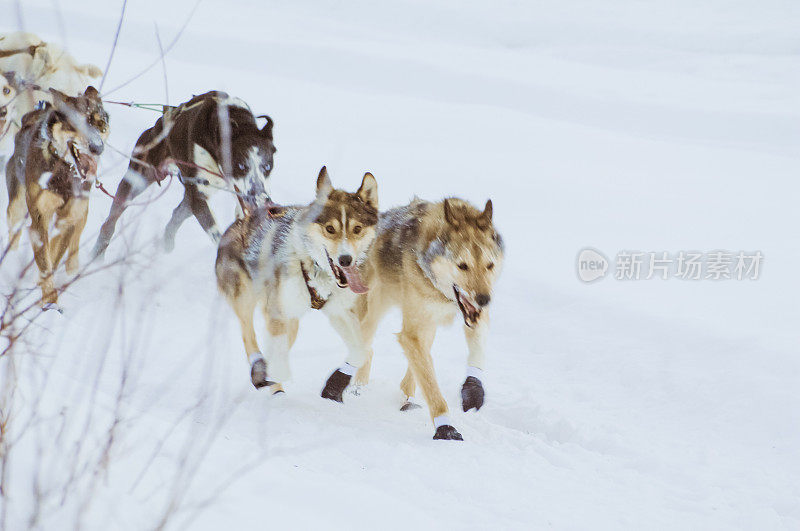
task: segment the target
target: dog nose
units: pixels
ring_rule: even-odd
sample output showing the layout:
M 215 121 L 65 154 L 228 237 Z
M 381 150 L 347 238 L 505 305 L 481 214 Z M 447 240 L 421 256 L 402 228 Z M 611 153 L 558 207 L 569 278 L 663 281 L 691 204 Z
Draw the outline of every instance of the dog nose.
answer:
M 476 303 L 480 306 L 482 307 L 487 305 L 488 304 L 490 300 L 490 296 L 487 294 L 478 294 L 476 297 Z
M 90 150 L 92 154 L 98 155 L 102 154 L 103 150 L 104 150 L 104 146 L 102 142 L 90 142 L 89 147 Z
M 349 267 L 352 263 L 352 256 L 350 255 L 341 255 L 343 256 L 339 256 L 338 260 L 339 264 L 343 267 Z

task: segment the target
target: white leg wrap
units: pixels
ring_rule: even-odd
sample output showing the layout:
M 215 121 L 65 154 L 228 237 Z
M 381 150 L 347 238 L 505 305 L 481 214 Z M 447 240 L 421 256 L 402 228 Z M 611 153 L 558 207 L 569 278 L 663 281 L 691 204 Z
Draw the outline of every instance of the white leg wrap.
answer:
M 436 417 L 433 419 L 435 428 L 437 428 L 443 425 L 450 425 L 450 423 L 449 419 L 447 415 L 443 415 Z
M 478 380 L 482 380 L 483 370 L 479 368 L 471 366 L 468 366 L 466 372 L 467 377 L 471 376 L 477 378 Z
M 341 372 L 351 377 L 357 372 L 358 368 L 348 363 L 346 363 L 338 369 Z
M 259 360 L 263 360 L 263 355 L 259 352 L 254 352 L 249 354 L 248 355 L 248 361 L 251 366 L 256 362 Z

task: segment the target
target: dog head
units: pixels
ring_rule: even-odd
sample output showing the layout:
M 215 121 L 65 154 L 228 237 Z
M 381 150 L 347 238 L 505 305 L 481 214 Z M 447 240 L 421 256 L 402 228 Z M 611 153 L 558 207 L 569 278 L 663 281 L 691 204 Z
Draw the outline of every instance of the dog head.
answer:
M 15 82 L 16 77 L 13 72 L 4 72 L 2 77 L 0 79 L 0 138 L 4 135 L 9 118 L 8 116 L 10 103 L 14 100 L 18 93 L 17 86 Z
M 460 199 L 450 198 L 443 201 L 442 206 L 444 221 L 438 237 L 432 240 L 421 259 L 423 269 L 439 291 L 447 298 L 456 302 L 468 327 L 476 326 L 481 316 L 482 310 L 490 301 L 494 282 L 502 266 L 503 260 L 503 241 L 492 222 L 493 209 L 491 200 L 487 201 L 483 211 Z
M 376 178 L 370 173 L 365 173 L 360 187 L 354 194 L 333 187 L 324 166 L 318 176 L 314 215 L 309 230 L 309 237 L 312 244 L 312 255 L 321 267 L 328 267 L 340 288 L 349 288 L 355 293 L 363 293 L 368 290 L 360 276 L 359 267 L 366 257 L 369 248 L 375 238 L 378 218 L 378 199 Z
M 37 84 L 30 83 L 18 76 L 14 71 L 9 72 L 3 72 L 0 78 L 0 138 L 4 135 L 9 125 L 13 118 L 14 111 L 13 107 L 15 99 L 27 90 L 41 90 Z
M 104 143 L 109 134 L 109 117 L 103 106 L 99 93 L 94 87 L 90 86 L 82 95 L 71 97 L 55 89 L 49 89 L 53 99 L 53 106 L 60 119 L 53 129 L 51 134 L 60 152 L 69 152 L 79 166 L 81 161 L 98 156 L 104 151 Z
M 241 136 L 232 140 L 231 155 L 232 171 L 234 182 L 248 207 L 256 208 L 266 203 L 270 198 L 269 177 L 274 164 L 273 156 L 276 151 L 273 142 L 272 128 L 274 123 L 269 116 L 259 116 L 266 119 L 266 123 L 263 128 L 255 133 Z
M 0 81 L 0 108 L 5 109 L 8 104 L 12 102 L 19 92 L 19 81 L 15 73 L 16 72 L 3 72 Z M 1 115 L 0 119 L 4 118 L 6 115 Z

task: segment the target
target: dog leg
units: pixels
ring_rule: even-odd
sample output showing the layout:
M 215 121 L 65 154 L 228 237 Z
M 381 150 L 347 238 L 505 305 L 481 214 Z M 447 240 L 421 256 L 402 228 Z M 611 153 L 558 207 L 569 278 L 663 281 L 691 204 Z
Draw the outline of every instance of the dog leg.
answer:
M 68 256 L 66 264 L 66 271 L 68 275 L 74 275 L 78 272 L 79 266 L 79 254 L 80 238 L 88 217 L 88 201 L 83 199 L 82 204 L 77 206 L 75 214 L 76 219 L 71 238 L 68 245 Z
M 239 296 L 229 298 L 230 304 L 239 320 L 241 329 L 242 337 L 251 371 L 251 381 L 256 389 L 268 386 L 272 384 L 267 378 L 267 367 L 266 362 L 259 349 L 253 324 L 253 313 L 255 308 L 256 302 L 254 297 Z
M 373 311 L 366 314 L 361 320 L 360 324 L 362 341 L 366 351 L 366 356 L 363 363 L 356 373 L 355 380 L 355 385 L 366 385 L 369 381 L 369 377 L 371 369 L 371 364 L 374 353 L 372 346 L 375 333 L 382 317 L 384 312 Z
M 40 273 L 40 279 L 39 283 L 42 291 L 41 305 L 45 307 L 52 305 L 57 305 L 57 294 L 54 287 L 52 263 L 49 252 L 49 244 L 48 225 L 56 209 L 43 198 L 45 192 L 39 190 L 34 197 L 28 196 L 28 206 L 31 213 L 31 242 L 35 261 Z
M 343 314 L 328 314 L 330 323 L 343 339 L 348 349 L 348 355 L 343 365 L 330 375 L 321 393 L 321 397 L 343 403 L 343 393 L 349 384 L 352 377 L 360 367 L 362 367 L 370 355 L 370 350 L 365 345 L 362 334 L 362 329 L 355 314 L 349 310 Z
M 485 394 L 482 382 L 482 377 L 485 354 L 485 340 L 489 322 L 489 317 L 485 310 L 475 328 L 463 327 L 468 347 L 467 376 L 462 386 L 461 392 L 462 398 L 462 408 L 464 412 L 473 408 L 477 411 L 483 406 Z
M 88 212 L 88 204 L 86 200 L 70 199 L 67 203 L 56 211 L 56 221 L 55 226 L 57 234 L 54 235 L 50 243 L 50 255 L 54 271 L 57 270 L 63 257 L 75 238 L 75 233 L 78 228 L 84 215 Z M 76 235 L 79 239 L 80 234 Z
M 128 201 L 132 200 L 146 189 L 151 182 L 138 170 L 134 168 L 134 163 L 133 161 L 118 187 L 113 200 L 108 217 L 103 224 L 92 252 L 92 258 L 102 258 L 113 236 L 117 222 L 125 210 L 127 206 Z
M 175 241 L 175 237 L 178 230 L 182 223 L 192 215 L 192 210 L 190 205 L 191 201 L 187 189 L 181 202 L 174 210 L 165 230 L 164 241 L 164 247 L 165 251 L 170 252 L 174 249 Z
M 299 328 L 299 319 L 289 319 L 288 322 L 288 347 L 290 350 L 293 346 L 296 340 Z
M 447 404 L 437 383 L 430 350 L 435 336 L 436 328 L 432 318 L 421 313 L 418 308 L 408 308 L 404 307 L 402 331 L 398 334 L 398 339 L 409 362 L 409 366 L 415 380 L 419 385 L 436 429 L 434 439 L 463 440 L 461 436 L 449 422 Z
M 267 321 L 268 334 L 269 338 L 268 357 L 271 368 L 269 372 L 275 374 L 276 380 L 283 381 L 291 379 L 291 372 L 288 359 L 288 356 L 291 345 L 292 320 L 288 320 L 268 314 L 265 310 L 265 317 Z M 273 394 L 284 392 L 280 382 L 270 386 Z
M 413 374 L 409 366 L 401 382 L 400 387 L 406 399 L 400 409 L 402 411 L 407 411 L 421 408 L 420 405 L 412 401 L 413 396 L 415 395 L 416 385 Z
M 74 230 L 74 221 L 68 215 L 64 215 L 62 212 L 58 212 L 56 217 L 55 230 L 56 234 L 53 235 L 49 243 L 49 254 L 53 270 L 57 270 L 62 259 L 72 238 Z
M 13 184 L 9 178 L 9 203 L 7 209 L 7 221 L 9 233 L 9 244 L 11 249 L 16 250 L 18 246 L 20 237 L 23 227 L 23 223 L 27 210 L 25 199 L 24 187 L 19 184 L 14 176 Z
M 190 196 L 190 206 L 192 212 L 202 227 L 216 245 L 221 238 L 221 234 L 214 216 L 207 202 L 207 199 L 194 187 L 187 186 L 187 192 Z

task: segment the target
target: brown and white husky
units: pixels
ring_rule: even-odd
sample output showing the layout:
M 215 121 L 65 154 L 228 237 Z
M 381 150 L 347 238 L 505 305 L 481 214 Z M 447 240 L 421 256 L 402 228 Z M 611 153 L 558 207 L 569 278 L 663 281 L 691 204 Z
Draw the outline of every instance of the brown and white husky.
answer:
M 378 214 L 377 182 L 371 173 L 365 173 L 360 187 L 354 194 L 333 187 L 324 166 L 317 177 L 316 198 L 308 205 L 271 209 L 263 208 L 233 223 L 222 236 L 217 254 L 216 271 L 218 286 L 239 318 L 245 349 L 251 370 L 251 381 L 256 388 L 270 386 L 273 393 L 283 390 L 278 382 L 289 379 L 288 353 L 296 338 L 300 317 L 310 309 L 320 309 L 347 344 L 348 356 L 341 371 L 351 375 L 367 361 L 368 353 L 361 338 L 358 319 L 353 311 L 356 302 L 367 290 L 359 274 L 359 267 L 367 255 L 375 236 Z M 257 343 L 253 322 L 255 306 L 261 306 L 267 322 L 269 339 L 264 358 Z
M 40 283 L 42 291 L 42 304 L 45 309 L 58 307 L 53 275 L 64 255 L 68 253 L 66 267 L 69 274 L 77 272 L 79 243 L 88 213 L 89 194 L 96 179 L 99 158 L 109 133 L 109 119 L 96 88 L 90 86 L 82 96 L 70 97 L 54 89 L 49 90 L 53 104 L 45 103 L 41 109 L 28 113 L 23 117 L 21 128 L 15 137 L 15 150 L 6 167 L 6 176 L 9 199 L 7 210 L 10 244 L 13 249 L 17 246 L 25 215 L 30 213 L 31 223 L 30 234 L 35 260 L 40 272 Z M 53 217 L 56 225 L 50 228 Z
M 413 406 L 410 400 L 419 385 L 436 429 L 434 439 L 462 440 L 461 436 L 450 423 L 447 405 L 435 377 L 431 348 L 438 327 L 451 323 L 458 313 L 462 316 L 468 348 L 467 377 L 462 387 L 462 409 L 480 409 L 484 401 L 484 389 L 481 381 L 484 362 L 484 347 L 489 321 L 488 311 L 493 285 L 503 263 L 503 242 L 492 221 L 492 204 L 489 200 L 481 211 L 464 200 L 453 198 L 434 203 L 416 199 L 409 204 L 380 214 L 375 240 L 361 270 L 371 290 L 358 301 L 356 311 L 360 319 L 362 338 L 368 348 L 368 359 L 356 374 L 356 382 L 363 385 L 368 380 L 372 351 L 369 347 L 379 322 L 390 307 L 399 306 L 402 311 L 402 327 L 398 338 L 408 360 L 408 368 L 400 386 L 406 398 L 403 411 Z M 323 392 L 323 397 L 341 399 L 342 393 L 350 382 L 350 376 L 337 369 L 330 377 Z

